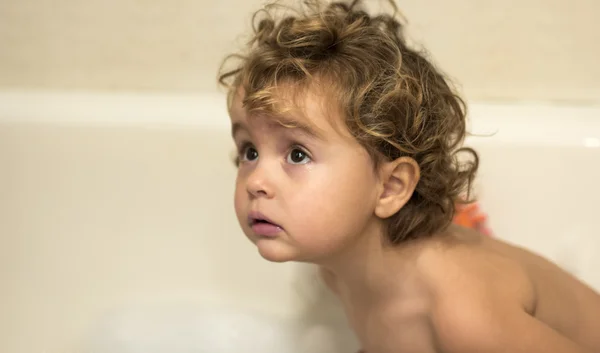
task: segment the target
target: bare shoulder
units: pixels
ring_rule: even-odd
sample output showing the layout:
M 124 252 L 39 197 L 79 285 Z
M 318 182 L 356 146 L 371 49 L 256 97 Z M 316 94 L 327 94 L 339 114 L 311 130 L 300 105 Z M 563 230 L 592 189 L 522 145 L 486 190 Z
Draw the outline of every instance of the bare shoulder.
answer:
M 446 294 L 450 292 L 464 293 L 466 289 L 473 289 L 487 295 L 491 294 L 501 296 L 505 300 L 529 312 L 533 311 L 537 297 L 534 282 L 526 266 L 520 258 L 500 249 L 492 240 L 466 230 L 464 233 L 454 233 L 442 238 L 431 241 L 423 252 L 418 265 L 427 285 L 432 293 L 442 292 Z
M 545 295 L 540 295 L 540 274 L 531 270 L 539 265 L 548 269 L 552 263 L 543 261 L 532 254 L 490 239 L 458 235 L 439 241 L 432 241 L 423 252 L 419 267 L 431 295 L 429 316 L 432 334 L 440 351 L 445 353 L 460 352 L 464 353 L 473 352 L 586 352 L 586 348 L 596 348 L 595 343 L 587 339 L 559 331 L 548 322 L 538 316 L 540 300 Z M 555 312 L 555 308 L 550 308 L 551 312 L 550 317 Z
M 522 306 L 518 296 L 511 296 L 509 291 L 496 292 L 492 289 L 500 288 L 490 286 L 483 282 L 471 278 L 467 275 L 465 280 L 459 280 L 454 288 L 445 285 L 437 287 L 432 299 L 431 309 L 429 314 L 431 335 L 438 352 L 449 353 L 474 353 L 484 352 L 493 353 L 497 352 L 532 353 L 576 353 L 593 352 L 589 348 L 569 337 L 558 332 L 526 311 Z

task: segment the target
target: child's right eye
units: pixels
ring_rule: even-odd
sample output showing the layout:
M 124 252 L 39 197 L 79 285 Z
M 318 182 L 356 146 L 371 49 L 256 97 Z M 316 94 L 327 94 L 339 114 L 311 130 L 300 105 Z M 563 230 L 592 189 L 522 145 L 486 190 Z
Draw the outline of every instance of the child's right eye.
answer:
M 240 154 L 239 160 L 240 162 L 249 161 L 253 161 L 257 159 L 258 157 L 258 152 L 253 146 L 249 144 L 245 144 L 240 150 L 239 156 Z

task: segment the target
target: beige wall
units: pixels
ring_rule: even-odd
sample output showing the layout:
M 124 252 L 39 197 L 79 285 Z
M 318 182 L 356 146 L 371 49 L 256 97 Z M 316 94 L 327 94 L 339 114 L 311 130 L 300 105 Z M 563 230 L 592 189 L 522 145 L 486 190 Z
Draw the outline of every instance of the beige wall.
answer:
M 250 11 L 262 3 L 257 0 L 180 0 L 176 1 L 156 0 L 141 1 L 133 0 L 3 0 L 0 6 L 0 89 L 21 88 L 122 90 L 215 91 L 215 73 L 223 55 L 235 47 L 234 40 L 248 25 Z M 409 20 L 414 37 L 425 43 L 444 70 L 464 86 L 464 90 L 472 100 L 490 99 L 600 101 L 600 24 L 597 20 L 600 4 L 598 0 L 454 0 L 403 0 L 398 2 Z

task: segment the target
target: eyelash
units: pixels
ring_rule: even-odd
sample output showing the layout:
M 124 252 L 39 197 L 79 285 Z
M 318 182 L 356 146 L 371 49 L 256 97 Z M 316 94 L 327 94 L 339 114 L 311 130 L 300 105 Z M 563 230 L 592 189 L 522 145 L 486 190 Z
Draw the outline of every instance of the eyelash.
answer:
M 241 157 L 246 149 L 250 146 L 252 146 L 250 142 L 245 141 L 241 143 L 240 148 L 239 146 L 232 157 L 232 161 L 237 168 L 241 163 L 242 162 Z
M 248 148 L 253 147 L 253 144 L 247 141 L 243 141 L 238 149 L 237 154 L 234 158 L 234 163 L 237 167 L 244 162 L 243 158 L 244 158 Z M 291 145 L 286 154 L 286 161 L 289 154 L 295 150 L 298 150 L 305 154 L 309 161 L 312 161 L 312 157 L 308 150 L 299 144 L 295 143 Z M 296 163 L 298 164 L 291 163 L 297 165 L 306 164 L 304 163 Z

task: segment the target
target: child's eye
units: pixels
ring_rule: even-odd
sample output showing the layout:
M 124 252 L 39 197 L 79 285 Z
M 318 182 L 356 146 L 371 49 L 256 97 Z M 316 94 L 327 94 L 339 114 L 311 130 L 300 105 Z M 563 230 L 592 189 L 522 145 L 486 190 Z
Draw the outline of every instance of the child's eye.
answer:
M 253 161 L 257 159 L 258 157 L 258 151 L 250 144 L 246 144 L 240 149 L 239 158 L 239 162 L 248 161 Z
M 302 150 L 298 148 L 294 148 L 289 153 L 287 158 L 287 162 L 291 164 L 305 164 L 309 162 L 310 158 L 307 153 Z

